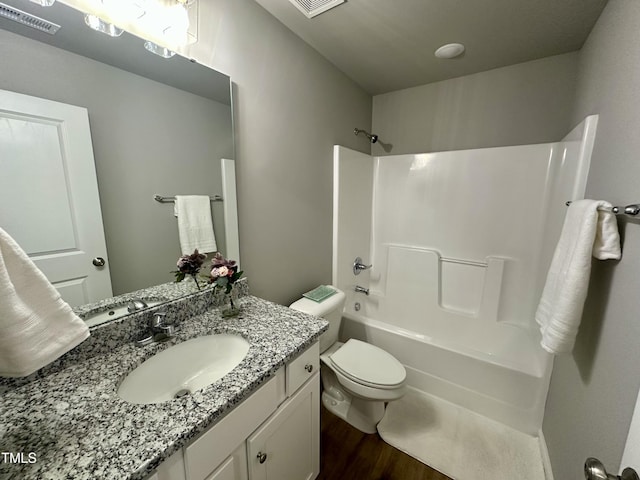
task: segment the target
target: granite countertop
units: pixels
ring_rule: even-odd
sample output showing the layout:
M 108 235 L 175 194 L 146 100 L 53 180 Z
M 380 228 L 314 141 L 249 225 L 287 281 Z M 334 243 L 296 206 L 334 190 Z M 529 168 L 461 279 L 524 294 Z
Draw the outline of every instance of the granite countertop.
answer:
M 25 379 L 0 379 L 0 452 L 22 453 L 20 464 L 0 460 L 0 479 L 142 479 L 154 470 L 160 463 L 214 423 L 253 392 L 281 367 L 311 345 L 328 326 L 327 321 L 251 296 L 243 296 L 240 301 L 243 313 L 233 318 L 222 318 L 217 308 L 210 307 L 205 313 L 179 320 L 176 337 L 167 343 L 136 347 L 133 340 L 140 330 L 141 318 L 125 319 L 93 330 L 90 338 L 50 366 Z M 116 391 L 121 380 L 138 365 L 157 352 L 188 339 L 211 333 L 236 333 L 250 342 L 250 349 L 245 359 L 230 373 L 211 385 L 188 396 L 159 404 L 142 405 L 132 404 L 119 398 Z M 174 307 L 182 311 L 189 308 L 177 301 Z

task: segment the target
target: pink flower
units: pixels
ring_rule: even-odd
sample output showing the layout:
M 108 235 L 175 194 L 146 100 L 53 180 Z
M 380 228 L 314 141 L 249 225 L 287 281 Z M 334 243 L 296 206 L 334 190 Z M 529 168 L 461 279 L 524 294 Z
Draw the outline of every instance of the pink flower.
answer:
M 217 251 L 212 260 L 212 267 L 215 268 L 219 267 L 224 266 L 230 269 L 236 266 L 236 262 L 232 260 L 231 261 L 226 259 L 218 252 Z
M 230 293 L 233 286 L 242 276 L 243 272 L 238 270 L 238 267 L 235 261 L 226 259 L 218 252 L 217 252 L 211 262 L 211 271 L 209 279 L 209 283 L 214 284 L 216 289 L 223 289 L 227 294 Z
M 207 256 L 199 253 L 197 249 L 190 255 L 182 255 L 178 260 L 176 265 L 179 269 L 178 272 L 173 273 L 179 273 L 191 275 L 196 275 L 200 270 Z
M 220 266 L 212 269 L 211 274 L 214 277 L 218 277 L 231 276 L 233 273 L 233 271 L 229 269 L 225 266 Z

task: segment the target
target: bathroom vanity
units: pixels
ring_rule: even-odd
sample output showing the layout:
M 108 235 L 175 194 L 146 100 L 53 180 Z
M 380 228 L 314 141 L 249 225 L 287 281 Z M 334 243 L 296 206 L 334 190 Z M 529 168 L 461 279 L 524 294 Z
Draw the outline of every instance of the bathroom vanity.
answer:
M 275 376 L 220 421 L 201 434 L 160 466 L 149 480 L 233 480 L 262 479 L 266 480 L 299 479 L 312 480 L 319 474 L 319 351 L 317 342 L 298 357 L 277 372 Z
M 241 297 L 242 313 L 236 318 L 223 318 L 216 307 L 212 292 L 205 290 L 122 318 L 92 329 L 90 338 L 49 366 L 24 379 L 0 379 L 1 424 L 0 437 L 3 452 L 22 453 L 24 462 L 0 463 L 0 479 L 64 478 L 85 479 L 221 480 L 256 479 L 314 479 L 319 471 L 319 368 L 318 337 L 327 327 L 326 321 L 247 295 Z M 226 333 L 243 337 L 250 345 L 247 355 L 232 371 L 211 385 L 183 397 L 156 404 L 133 404 L 119 398 L 117 391 L 122 379 L 144 361 L 157 353 L 189 339 L 217 333 Z M 167 342 L 138 347 L 134 341 L 146 330 L 149 317 L 158 309 L 164 309 L 177 326 L 176 336 Z

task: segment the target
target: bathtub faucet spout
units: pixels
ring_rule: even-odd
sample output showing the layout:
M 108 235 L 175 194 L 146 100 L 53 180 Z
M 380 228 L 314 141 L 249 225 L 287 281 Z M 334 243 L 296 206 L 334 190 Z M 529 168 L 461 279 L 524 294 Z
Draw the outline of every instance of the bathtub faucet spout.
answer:
M 369 288 L 367 288 L 356 285 L 355 290 L 356 292 L 360 293 L 364 293 L 365 295 L 369 295 Z

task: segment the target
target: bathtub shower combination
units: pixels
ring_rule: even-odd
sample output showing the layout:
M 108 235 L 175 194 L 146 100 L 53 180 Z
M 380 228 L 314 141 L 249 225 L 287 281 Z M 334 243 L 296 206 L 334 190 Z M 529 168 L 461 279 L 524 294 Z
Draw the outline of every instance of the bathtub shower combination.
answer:
M 598 117 L 592 115 L 559 142 L 554 143 L 434 153 L 373 157 L 338 146 L 334 147 L 334 214 L 333 283 L 347 293 L 341 337 L 365 340 L 388 351 L 405 365 L 409 385 L 535 436 L 540 429 L 553 358 L 539 346 L 540 338 L 534 315 L 566 211 L 566 201 L 583 198 Z M 373 267 L 354 274 L 353 263 L 357 256 Z M 356 292 L 356 285 L 370 293 Z

